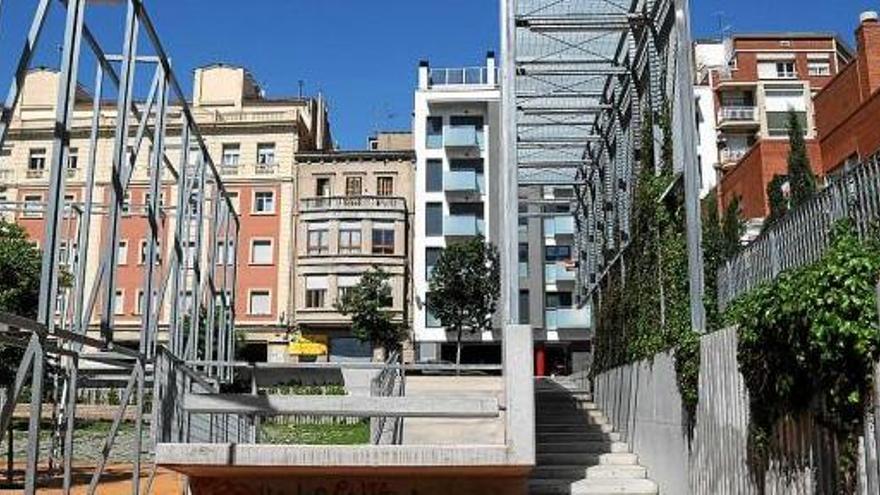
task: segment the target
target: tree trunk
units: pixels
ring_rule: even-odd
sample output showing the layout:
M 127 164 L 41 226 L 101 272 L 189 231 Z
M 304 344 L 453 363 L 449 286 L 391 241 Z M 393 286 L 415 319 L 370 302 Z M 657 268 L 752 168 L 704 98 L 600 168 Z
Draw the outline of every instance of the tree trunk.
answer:
M 457 332 L 457 337 L 456 360 L 456 376 L 460 375 L 460 369 L 459 369 L 461 362 L 462 340 L 462 330 L 460 327 Z

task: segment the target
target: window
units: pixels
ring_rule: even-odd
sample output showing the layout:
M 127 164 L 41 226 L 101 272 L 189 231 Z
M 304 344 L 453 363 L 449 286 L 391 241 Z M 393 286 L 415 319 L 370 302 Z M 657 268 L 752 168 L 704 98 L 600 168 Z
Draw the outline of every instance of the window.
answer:
M 362 196 L 362 177 L 346 177 L 346 196 Z
M 183 311 L 188 313 L 192 310 L 193 306 L 193 295 L 191 290 L 186 290 L 184 294 L 183 303 Z
M 807 107 L 805 94 L 803 87 L 784 87 L 765 90 L 765 105 L 768 127 L 768 134 L 771 136 L 787 136 L 788 132 L 788 124 L 789 112 L 793 110 L 797 115 L 801 123 L 805 133 L 807 132 L 807 120 L 806 113 Z
M 119 241 L 117 249 L 117 265 L 127 265 L 128 249 L 128 245 L 127 241 Z
M 228 240 L 226 241 L 218 241 L 217 246 L 216 261 L 217 265 L 223 265 L 224 263 L 228 266 L 232 266 L 234 261 L 234 240 Z
M 249 314 L 255 316 L 260 316 L 271 315 L 271 296 L 269 291 L 263 290 L 255 290 L 250 292 L 249 297 Z
M 78 148 L 74 148 L 70 147 L 68 151 L 68 155 L 67 168 L 74 170 L 78 169 Z
M 257 163 L 261 165 L 274 165 L 276 156 L 275 153 L 275 143 L 262 143 L 257 145 Z
M 425 236 L 443 236 L 443 207 L 442 203 L 427 203 L 426 205 Z
M 139 257 L 139 264 L 146 264 L 148 247 L 148 240 L 141 240 L 140 244 Z M 157 249 L 155 251 L 155 264 L 157 265 L 161 264 L 161 247 L 157 245 Z
M 236 212 L 240 211 L 239 191 L 228 191 L 224 194 L 232 205 Z
M 46 162 L 46 148 L 34 148 L 29 151 L 29 155 L 28 170 L 33 171 L 41 171 L 45 170 Z
M 395 248 L 395 240 L 394 223 L 382 223 L 376 222 L 373 227 L 372 236 L 372 240 L 373 244 L 372 249 L 372 254 L 385 254 L 387 255 L 394 254 Z
M 553 262 L 566 261 L 571 259 L 571 246 L 561 245 L 555 246 L 546 246 L 545 251 L 545 262 Z
M 809 61 L 808 64 L 808 76 L 830 76 L 831 72 L 830 63 L 827 61 Z
M 240 145 L 236 143 L 222 144 L 222 165 L 227 166 L 233 167 L 238 165 L 240 160 Z
M 522 279 L 529 276 L 529 243 L 518 243 L 518 265 L 519 275 Z
M 530 303 L 529 290 L 519 290 L 519 299 L 518 303 L 519 311 L 519 324 L 530 324 Z
M 345 296 L 353 287 L 357 286 L 360 281 L 360 276 L 345 275 L 341 275 L 337 277 L 338 297 L 337 301 L 341 302 Z
M 126 191 L 124 194 L 120 210 L 121 214 L 125 215 L 129 215 L 131 210 L 131 195 L 130 191 Z
M 546 292 L 545 305 L 547 309 L 570 308 L 572 305 L 572 292 Z
M 114 314 L 118 315 L 122 315 L 124 312 L 124 292 L 121 290 L 116 290 L 114 296 Z
M 431 295 L 430 293 L 426 293 L 425 298 L 425 323 L 426 327 L 441 327 L 442 323 L 432 310 Z
M 797 77 L 796 72 L 795 65 L 795 61 L 786 61 L 782 62 L 776 62 L 776 74 L 777 78 L 784 79 L 793 79 Z
M 43 199 L 41 195 L 24 195 L 24 207 L 22 215 L 24 217 L 42 217 L 42 203 Z
M 360 223 L 354 222 L 356 223 L 341 223 L 339 233 L 339 254 L 357 254 L 361 252 L 362 246 L 362 232 Z
M 145 308 L 145 290 L 138 290 L 135 310 L 134 313 L 139 315 L 144 314 Z M 151 311 L 156 312 L 157 298 L 156 292 L 154 292 L 151 302 Z
M 394 196 L 394 178 L 386 176 L 384 177 L 378 177 L 376 190 L 378 196 Z
M 442 248 L 430 247 L 426 248 L 425 255 L 426 275 L 426 280 L 430 281 L 434 267 L 435 267 L 442 253 Z
M 329 243 L 328 226 L 325 224 L 313 224 L 308 226 L 307 249 L 308 255 L 318 255 L 329 254 Z
M 184 248 L 184 253 L 186 265 L 187 268 L 192 268 L 195 264 L 195 258 L 197 253 L 196 248 L 196 242 L 191 240 L 187 242 Z
M 316 179 L 316 190 L 315 194 L 319 197 L 331 197 L 332 193 L 330 178 L 325 177 L 321 177 Z
M 270 265 L 273 261 L 273 244 L 271 240 L 265 239 L 255 240 L 257 239 L 251 241 L 251 252 L 250 263 L 258 265 Z
M 426 163 L 426 192 L 442 192 L 443 188 L 443 165 L 442 160 L 434 159 L 429 159 Z
M 328 280 L 326 276 L 308 276 L 306 280 L 305 304 L 307 308 L 323 308 L 325 305 L 326 294 L 328 287 Z
M 274 192 L 268 191 L 254 192 L 254 206 L 253 211 L 254 213 L 269 214 L 274 213 L 275 209 L 274 200 Z
M 443 136 L 442 135 L 442 128 L 443 124 L 442 117 L 427 117 L 426 124 L 426 147 L 429 149 L 438 149 L 442 147 Z

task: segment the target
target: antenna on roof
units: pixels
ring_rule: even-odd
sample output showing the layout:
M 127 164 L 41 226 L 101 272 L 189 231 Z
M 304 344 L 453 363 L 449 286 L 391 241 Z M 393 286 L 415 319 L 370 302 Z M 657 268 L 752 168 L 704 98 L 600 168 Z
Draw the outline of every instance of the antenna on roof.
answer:
M 301 100 L 304 96 L 304 80 L 300 79 L 299 81 L 298 79 L 299 97 Z

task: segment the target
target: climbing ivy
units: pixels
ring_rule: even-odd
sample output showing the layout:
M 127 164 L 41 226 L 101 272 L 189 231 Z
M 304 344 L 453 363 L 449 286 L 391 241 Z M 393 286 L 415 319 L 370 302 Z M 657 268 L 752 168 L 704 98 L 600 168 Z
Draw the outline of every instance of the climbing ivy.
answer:
M 600 294 L 595 343 L 594 374 L 634 361 L 651 358 L 658 353 L 672 350 L 674 357 L 679 389 L 687 409 L 693 413 L 698 396 L 697 387 L 699 368 L 699 341 L 691 326 L 690 317 L 688 267 L 683 190 L 673 174 L 673 164 L 671 123 L 668 110 L 655 115 L 647 113 L 643 123 L 640 166 L 634 191 L 631 228 L 631 241 L 622 255 L 620 266 L 613 268 L 606 278 Z M 662 134 L 659 167 L 654 167 L 654 119 Z
M 849 223 L 842 223 L 834 227 L 830 249 L 818 262 L 802 268 L 785 272 L 772 282 L 760 286 L 734 302 L 725 316 L 729 322 L 738 325 L 738 362 L 749 393 L 750 416 L 749 451 L 757 479 L 762 479 L 768 464 L 768 452 L 774 426 L 783 418 L 802 412 L 812 412 L 821 423 L 834 431 L 842 448 L 840 456 L 840 493 L 852 493 L 855 481 L 854 468 L 858 437 L 861 430 L 865 405 L 870 395 L 872 365 L 880 348 L 875 291 L 880 265 L 880 244 L 874 239 L 860 240 Z

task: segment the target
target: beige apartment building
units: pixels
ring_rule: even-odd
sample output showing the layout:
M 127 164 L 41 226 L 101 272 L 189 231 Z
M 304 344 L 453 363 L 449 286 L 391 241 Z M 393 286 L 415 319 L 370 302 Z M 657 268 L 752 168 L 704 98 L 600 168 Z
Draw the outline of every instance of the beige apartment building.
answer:
M 309 317 L 304 323 L 324 329 L 332 321 L 333 339 L 346 338 L 345 321 L 327 312 L 305 311 L 303 285 L 296 264 L 303 261 L 314 271 L 315 262 L 298 230 L 303 226 L 299 195 L 315 189 L 313 178 L 324 166 L 332 170 L 328 176 L 362 174 L 363 196 L 383 196 L 362 214 L 346 203 L 338 217 L 362 216 L 364 257 L 358 262 L 347 260 L 337 269 L 333 257 L 323 259 L 326 274 L 355 274 L 351 266 L 384 265 L 396 274 L 403 273 L 407 253 L 408 203 L 412 163 L 403 153 L 330 154 L 332 140 L 327 109 L 322 98 L 268 97 L 246 68 L 217 64 L 195 70 L 191 109 L 240 218 L 239 245 L 216 245 L 218 254 L 235 250 L 238 268 L 236 287 L 236 325 L 243 338 L 243 357 L 254 360 L 283 361 L 300 358 L 296 354 L 297 316 Z M 0 215 L 23 226 L 39 245 L 44 229 L 42 208 L 47 196 L 59 72 L 51 69 L 35 69 L 28 74 L 0 158 Z M 121 341 L 138 340 L 144 294 L 143 266 L 149 226 L 146 212 L 150 147 L 147 140 L 139 153 L 121 220 L 117 289 L 114 295 L 116 338 Z M 115 109 L 109 104 L 99 115 L 100 136 L 95 147 L 96 171 L 93 193 L 96 204 L 89 231 L 92 246 L 97 246 L 104 238 L 116 120 Z M 91 154 L 89 132 L 93 114 L 91 96 L 82 92 L 76 100 L 70 158 L 67 171 L 66 202 L 81 205 L 86 189 L 85 167 Z M 164 175 L 161 190 L 163 237 L 175 229 L 176 213 L 173 205 L 177 187 L 169 173 Z M 180 156 L 180 108 L 172 104 L 168 113 L 169 139 L 166 143 L 166 156 L 176 165 Z M 382 219 L 394 223 L 394 250 L 373 246 L 374 223 L 383 228 Z M 326 339 L 323 355 L 306 357 L 313 359 L 332 359 L 335 347 L 354 348 L 352 341 Z M 100 261 L 92 256 L 86 262 L 86 293 L 90 292 Z M 77 234 L 76 221 L 66 222 L 62 245 L 75 246 Z M 408 299 L 405 292 L 395 292 L 395 307 L 402 319 L 406 319 Z M 159 260 L 171 259 L 171 243 L 163 242 Z M 330 207 L 318 214 L 313 208 L 308 217 L 335 216 Z M 167 321 L 171 308 L 167 297 L 160 317 Z M 101 311 L 97 307 L 92 322 L 97 325 Z M 330 276 L 335 288 L 339 286 L 339 276 Z M 206 242 L 201 260 L 206 260 L 209 247 Z M 330 295 L 325 302 L 331 307 L 336 296 Z M 382 250 L 383 256 L 373 256 L 374 249 Z M 393 282 L 404 291 L 403 280 Z M 298 188 L 300 174 L 306 184 Z M 343 284 L 354 280 L 343 276 Z

